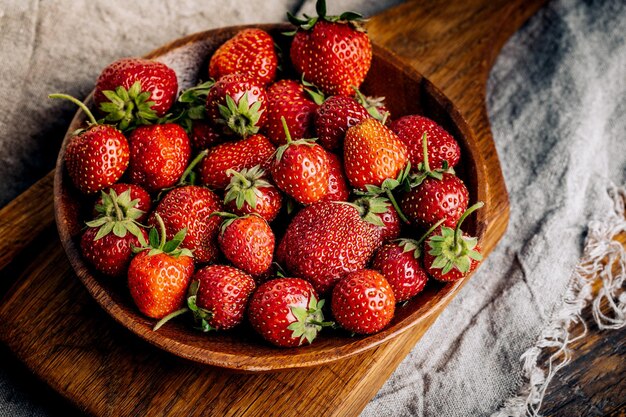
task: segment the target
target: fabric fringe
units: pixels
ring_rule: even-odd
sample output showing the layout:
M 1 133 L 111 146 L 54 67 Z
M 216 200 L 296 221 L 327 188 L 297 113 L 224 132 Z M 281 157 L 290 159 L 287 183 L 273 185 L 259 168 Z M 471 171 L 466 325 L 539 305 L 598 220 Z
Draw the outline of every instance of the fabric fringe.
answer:
M 546 390 L 556 373 L 571 361 L 572 354 L 569 345 L 587 334 L 587 325 L 581 315 L 582 311 L 591 301 L 593 317 L 599 329 L 618 329 L 626 325 L 626 290 L 624 286 L 626 279 L 626 251 L 621 243 L 613 239 L 621 232 L 626 232 L 625 204 L 626 200 L 626 188 L 613 187 L 608 191 L 614 202 L 614 209 L 605 220 L 590 222 L 583 255 L 574 272 L 563 298 L 563 304 L 540 335 L 535 345 L 527 350 L 521 357 L 525 382 L 518 396 L 508 399 L 500 410 L 491 417 L 540 417 L 539 413 Z M 570 327 L 578 322 L 584 327 L 578 335 L 571 334 Z M 607 306 L 601 308 L 603 301 Z M 599 288 L 594 292 L 594 286 Z

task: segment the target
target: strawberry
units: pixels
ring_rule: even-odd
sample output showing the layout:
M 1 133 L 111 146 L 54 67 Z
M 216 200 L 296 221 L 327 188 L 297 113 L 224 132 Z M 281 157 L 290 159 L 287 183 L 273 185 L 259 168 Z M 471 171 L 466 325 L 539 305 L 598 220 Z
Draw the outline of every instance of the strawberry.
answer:
M 183 128 L 176 124 L 169 123 L 159 125 L 141 126 L 135 129 L 130 136 L 129 140 L 130 146 L 130 163 L 129 174 L 130 182 L 141 186 L 150 192 L 155 192 L 176 184 L 184 172 L 191 153 L 190 141 Z
M 225 218 L 221 226 L 218 238 L 219 247 L 227 259 L 236 267 L 253 276 L 260 276 L 267 272 L 272 264 L 275 242 L 275 238 L 271 228 L 265 220 L 256 214 L 250 214 L 239 217 L 230 213 L 220 212 L 219 215 Z
M 225 137 L 218 134 L 218 133 L 212 125 L 203 121 L 193 121 L 190 136 L 191 145 L 194 150 L 199 151 L 210 148 L 225 141 Z
M 447 167 L 455 167 L 460 158 L 460 148 L 457 142 L 451 135 L 435 122 L 426 117 L 418 115 L 409 115 L 400 118 L 391 123 L 390 127 L 399 138 L 404 142 L 408 149 L 410 161 L 413 168 L 416 172 L 424 160 L 424 155 L 422 139 L 425 133 L 428 137 L 428 156 L 430 168 L 435 170 L 440 169 L 445 169 L 444 164 L 444 160 L 447 164 Z
M 209 73 L 211 77 L 217 80 L 226 75 L 236 73 L 246 74 L 259 81 L 262 85 L 266 85 L 273 81 L 276 75 L 278 64 L 278 57 L 274 48 L 274 41 L 268 33 L 260 29 L 254 28 L 242 30 L 219 47 L 212 56 L 209 63 Z
M 170 241 L 166 241 L 166 232 L 161 216 L 155 215 L 161 232 L 160 240 L 156 227 L 150 230 L 149 237 L 150 246 L 137 249 L 141 251 L 131 260 L 128 272 L 128 286 L 132 297 L 139 310 L 148 317 L 160 319 L 178 310 L 183 304 L 194 270 L 194 262 L 191 252 L 187 249 L 178 249 L 185 236 L 185 229 L 180 230 Z
M 326 153 L 328 159 L 329 171 L 329 177 L 328 190 L 325 196 L 320 201 L 347 201 L 349 197 L 350 192 L 345 175 L 343 171 L 343 164 L 340 158 L 336 154 L 329 152 Z
M 314 289 L 307 281 L 297 278 L 280 278 L 268 281 L 258 287 L 250 299 L 248 310 L 248 317 L 254 329 L 267 341 L 279 347 L 294 347 L 301 346 L 305 341 L 310 344 L 316 337 L 321 328 L 332 324 L 323 321 L 324 317 L 322 311 L 324 300 L 318 300 Z
M 193 277 L 193 281 L 190 288 L 190 295 L 187 300 L 188 308 L 193 314 L 196 322 L 202 331 L 221 330 L 230 329 L 240 324 L 243 320 L 248 301 L 256 286 L 254 279 L 249 275 L 231 266 L 219 265 L 210 265 L 198 270 Z
M 386 279 L 393 290 L 396 302 L 406 301 L 413 297 L 423 290 L 428 279 L 428 275 L 422 266 L 420 260 L 422 253 L 422 242 L 444 221 L 441 221 L 429 229 L 419 240 L 407 239 L 401 239 L 388 243 L 377 250 L 374 256 L 372 264 L 372 269 L 379 271 Z
M 258 133 L 259 129 L 265 125 L 267 118 L 266 111 L 267 95 L 262 85 L 256 80 L 247 75 L 235 73 L 224 76 L 215 83 L 208 93 L 206 104 L 206 108 L 209 119 L 216 127 L 220 127 L 225 134 L 243 137 Z
M 75 98 L 65 94 L 52 94 L 48 97 L 68 100 L 79 106 L 87 116 L 89 120 L 87 128 L 77 131 L 70 141 L 65 150 L 64 161 L 70 178 L 77 189 L 86 194 L 93 194 L 116 183 L 124 173 L 129 164 L 129 145 L 125 136 L 117 129 L 111 125 L 98 124 L 95 118 L 87 106 Z
M 348 11 L 340 16 L 326 16 L 325 0 L 318 0 L 316 7 L 318 17 L 299 19 L 288 13 L 289 20 L 297 27 L 290 51 L 291 60 L 298 73 L 302 75 L 304 79 L 315 84 L 325 93 L 329 95 L 353 95 L 353 87 L 359 87 L 364 80 L 370 67 L 372 56 L 372 49 L 370 41 L 366 33 L 358 24 L 362 16 Z
M 156 226 L 159 218 L 163 221 L 167 237 L 172 238 L 180 229 L 186 229 L 186 235 L 180 246 L 193 251 L 195 259 L 198 263 L 206 263 L 215 262 L 218 256 L 217 237 L 221 220 L 214 216 L 210 216 L 213 212 L 222 210 L 222 205 L 219 197 L 208 188 L 197 186 L 188 185 L 172 189 L 166 194 L 150 217 L 148 224 Z
M 377 245 L 378 235 L 368 222 L 362 220 L 356 208 L 348 203 L 334 202 L 321 202 L 304 208 L 293 218 L 277 250 L 276 260 L 290 272 L 311 282 L 320 295 L 326 292 L 341 278 L 347 274 L 365 267 Z
M 348 129 L 344 142 L 344 162 L 347 178 L 352 186 L 365 191 L 367 185 L 381 186 L 384 181 L 389 178 L 396 178 L 407 164 L 408 156 L 406 147 L 392 131 L 375 119 L 369 118 Z
M 176 74 L 172 69 L 162 63 L 150 60 L 137 58 L 124 58 L 114 62 L 106 67 L 97 79 L 94 94 L 94 102 L 105 116 L 105 120 L 117 123 L 120 129 L 124 131 L 135 126 L 154 123 L 158 117 L 163 117 L 173 104 L 178 92 L 178 84 Z
M 401 202 L 401 211 L 411 224 L 426 227 L 430 227 L 441 219 L 445 220 L 444 225 L 453 228 L 467 207 L 469 197 L 469 193 L 462 180 L 451 173 L 443 170 L 430 170 L 428 149 L 428 137 L 426 132 L 422 137 L 424 161 L 420 165 L 420 173 L 412 177 L 412 188 L 403 198 Z
M 269 87 L 267 93 L 268 97 L 267 116 L 267 122 L 265 126 L 265 131 L 270 139 L 277 145 L 281 145 L 286 143 L 286 138 L 283 126 L 282 127 L 281 117 L 285 118 L 289 130 L 294 137 L 304 138 L 305 137 L 312 137 L 314 132 L 313 125 L 313 118 L 318 105 L 306 95 L 304 87 L 301 83 L 293 80 L 280 80 Z
M 371 117 L 367 110 L 352 97 L 338 95 L 328 98 L 316 111 L 314 120 L 319 142 L 325 149 L 332 150 L 342 148 L 344 139 L 346 132 L 350 127 L 354 126 L 363 120 Z
M 127 191 L 129 191 L 128 203 L 133 205 L 130 207 L 138 210 L 142 212 L 136 218 L 136 222 L 141 222 L 146 219 L 151 208 L 151 198 L 147 191 L 141 187 L 133 184 L 117 183 L 103 191 L 103 195 L 96 200 L 93 212 L 95 216 L 104 215 L 110 216 L 114 215 L 117 210 L 113 201 L 114 196 L 118 197 L 116 205 L 121 206 L 127 202 L 125 197 L 121 202 L 122 195 Z
M 306 139 L 292 140 L 284 118 L 282 120 L 288 142 L 277 149 L 276 156 L 271 168 L 272 177 L 276 185 L 283 191 L 302 204 L 311 204 L 321 200 L 328 193 L 329 179 L 329 164 L 326 151 L 312 140 Z
M 424 256 L 424 265 L 428 274 L 437 280 L 447 282 L 460 280 L 465 277 L 474 270 L 482 259 L 479 246 L 476 238 L 464 235 L 460 227 L 464 220 L 474 211 L 480 208 L 485 204 L 478 202 L 466 210 L 461 217 L 458 222 L 455 229 L 443 226 L 440 229 L 438 233 L 434 233 L 427 241 Z
M 432 225 L 441 219 L 445 219 L 444 225 L 450 227 L 454 227 L 467 207 L 469 196 L 468 191 L 461 179 L 450 173 L 443 173 L 441 179 L 429 177 L 425 178 L 420 185 L 408 192 L 401 202 L 401 208 L 403 212 L 413 224 L 425 227 Z
M 245 168 L 238 172 L 233 170 L 228 170 L 226 174 L 231 176 L 229 185 L 226 187 L 224 201 L 226 209 L 238 215 L 253 214 L 257 214 L 269 222 L 273 221 L 278 214 L 282 206 L 282 196 L 276 187 L 268 182 L 265 178 L 265 171 L 258 165 L 250 169 Z
M 138 209 L 139 199 L 131 199 L 132 191 L 127 186 L 125 190 L 118 195 L 115 190 L 111 189 L 107 192 L 103 191 L 100 199 L 102 203 L 98 206 L 99 217 L 87 223 L 88 229 L 83 233 L 80 244 L 83 257 L 98 271 L 109 276 L 121 276 L 126 272 L 132 256 L 132 248 L 146 245 L 147 234 L 138 223 L 140 219 L 145 213 Z
M 257 134 L 235 142 L 227 142 L 209 149 L 209 154 L 202 160 L 199 171 L 201 182 L 211 188 L 218 189 L 223 189 L 229 184 L 232 173 L 229 170 L 239 171 L 245 168 L 250 168 L 259 165 L 264 168 L 268 167 L 276 150 L 273 144 L 263 135 Z
M 394 315 L 396 302 L 392 288 L 383 275 L 375 271 L 365 269 L 350 273 L 336 284 L 332 292 L 331 309 L 337 323 L 343 328 L 351 332 L 359 334 L 371 334 L 379 332 L 389 324 Z
M 401 223 L 398 215 L 387 198 L 376 196 L 363 196 L 354 201 L 354 204 L 362 218 L 370 223 L 371 226 L 375 231 L 378 237 L 376 247 L 387 241 L 395 239 L 400 235 Z

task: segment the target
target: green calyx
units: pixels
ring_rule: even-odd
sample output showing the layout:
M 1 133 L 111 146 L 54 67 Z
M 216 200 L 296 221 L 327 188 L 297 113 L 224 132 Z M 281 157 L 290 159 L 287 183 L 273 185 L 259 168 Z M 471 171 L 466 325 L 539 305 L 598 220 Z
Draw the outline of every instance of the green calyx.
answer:
M 466 210 L 459 220 L 455 229 L 447 227 L 442 227 L 440 235 L 434 235 L 429 238 L 428 243 L 430 249 L 428 253 L 435 257 L 431 267 L 441 269 L 443 274 L 448 274 L 454 267 L 464 274 L 469 272 L 472 260 L 478 261 L 482 260 L 482 254 L 475 249 L 477 245 L 477 239 L 473 237 L 464 236 L 460 227 L 463 222 L 471 213 L 484 206 L 484 202 L 478 202 Z
M 326 15 L 327 12 L 325 0 L 317 0 L 316 7 L 317 16 L 310 16 L 303 14 L 304 18 L 299 18 L 288 12 L 287 15 L 288 21 L 297 27 L 295 31 L 282 33 L 287 36 L 294 36 L 298 29 L 307 30 L 311 30 L 318 21 L 323 20 L 334 23 L 348 23 L 360 31 L 365 31 L 359 24 L 365 21 L 362 15 L 358 13 L 349 11 L 337 16 L 330 16 Z
M 214 315 L 213 311 L 199 307 L 197 304 L 197 294 L 199 287 L 199 281 L 193 281 L 190 286 L 189 290 L 189 294 L 187 300 L 187 306 L 188 310 L 192 312 L 195 324 L 195 327 L 205 333 L 217 329 L 210 325 L 209 321 L 211 321 Z
M 226 105 L 219 104 L 218 107 L 221 118 L 216 122 L 222 124 L 231 132 L 242 137 L 258 133 L 259 129 L 258 123 L 264 110 L 260 110 L 262 103 L 260 100 L 250 104 L 248 97 L 248 92 L 245 92 L 237 103 L 228 95 L 225 96 Z
M 421 256 L 422 252 L 421 248 L 423 243 L 446 219 L 442 219 L 430 228 L 421 236 L 419 240 L 409 239 L 404 238 L 396 240 L 399 246 L 403 248 L 403 252 L 408 252 L 413 251 L 413 256 L 418 260 Z
M 284 153 L 289 146 L 296 145 L 301 145 L 314 146 L 316 139 L 306 139 L 292 140 L 285 118 L 281 115 L 281 123 L 282 123 L 286 138 L 286 144 L 282 145 L 276 149 L 276 161 L 280 162 Z
M 377 215 L 387 212 L 389 210 L 391 203 L 387 198 L 379 196 L 364 196 L 359 198 L 352 203 L 348 203 L 356 208 L 361 218 L 365 221 L 379 227 L 384 227 L 385 225 L 381 218 Z
M 85 223 L 87 226 L 93 228 L 100 228 L 93 240 L 98 240 L 111 233 L 118 237 L 124 238 L 128 232 L 137 237 L 142 246 L 146 244 L 144 236 L 140 229 L 142 227 L 137 220 L 145 213 L 141 210 L 137 209 L 139 199 L 131 200 L 129 189 L 118 195 L 112 188 L 109 192 L 101 191 L 102 203 L 95 206 L 99 216 L 94 220 Z
M 220 226 L 220 234 L 223 234 L 228 226 L 229 226 L 236 220 L 242 218 L 246 218 L 250 216 L 250 214 L 249 214 L 242 216 L 238 216 L 235 214 L 227 212 L 216 212 L 218 211 L 211 213 L 210 217 L 217 216 L 224 218 L 224 220 Z
M 153 256 L 159 254 L 164 253 L 176 258 L 180 256 L 185 256 L 192 257 L 193 255 L 191 250 L 184 248 L 180 248 L 180 244 L 183 242 L 188 228 L 181 229 L 172 239 L 168 241 L 166 230 L 163 220 L 159 214 L 155 212 L 155 217 L 158 224 L 158 230 L 154 226 L 149 233 L 149 243 L 133 250 L 137 253 L 145 250 L 149 250 L 148 255 Z
M 411 168 L 410 162 L 408 162 L 404 169 L 400 171 L 397 178 L 388 178 L 384 180 L 380 187 L 373 185 L 365 185 L 366 191 L 355 190 L 355 194 L 369 197 L 385 195 L 396 211 L 399 217 L 403 222 L 408 224 L 410 222 L 402 212 L 392 192 L 401 190 L 408 191 L 411 186 L 409 173 Z
M 304 86 L 304 90 L 309 96 L 318 106 L 322 104 L 325 100 L 325 96 L 318 87 L 314 84 L 304 79 L 304 73 L 301 78 L 301 82 Z
M 238 172 L 232 169 L 227 170 L 226 174 L 230 176 L 230 182 L 226 188 L 224 200 L 224 205 L 234 200 L 237 209 L 241 210 L 245 202 L 252 208 L 256 207 L 257 199 L 263 197 L 259 187 L 270 187 L 271 185 L 268 181 L 264 179 L 265 171 L 258 165 L 249 169 L 245 168 Z
M 357 87 L 352 86 L 355 92 L 355 98 L 358 103 L 362 105 L 373 118 L 379 121 L 384 125 L 389 117 L 389 112 L 381 112 L 377 109 L 385 104 L 384 103 L 385 97 L 368 97 L 363 94 Z
M 142 91 L 141 82 L 137 80 L 128 90 L 120 85 L 114 90 L 106 90 L 102 92 L 109 101 L 100 103 L 100 109 L 105 115 L 104 121 L 115 123 L 121 131 L 125 132 L 141 125 L 149 125 L 158 121 L 158 117 L 156 113 L 152 108 L 155 103 L 149 100 L 151 93 L 148 91 Z
M 193 87 L 183 90 L 173 107 L 170 114 L 166 115 L 162 122 L 180 124 L 189 135 L 192 131 L 193 120 L 207 120 L 206 105 L 206 101 L 209 91 L 216 82 L 211 79 Z
M 300 346 L 305 340 L 310 344 L 311 344 L 323 327 L 330 327 L 334 326 L 334 322 L 324 322 L 324 316 L 322 310 L 325 300 L 318 300 L 312 292 L 307 308 L 301 307 L 291 306 L 290 309 L 296 321 L 290 324 L 287 329 L 292 330 L 292 338 L 300 338 Z

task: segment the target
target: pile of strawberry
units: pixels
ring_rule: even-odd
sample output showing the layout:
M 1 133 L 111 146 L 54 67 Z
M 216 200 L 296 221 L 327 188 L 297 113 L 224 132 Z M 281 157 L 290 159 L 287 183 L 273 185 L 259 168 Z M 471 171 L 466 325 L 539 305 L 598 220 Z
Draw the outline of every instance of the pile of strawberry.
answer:
M 80 240 L 83 258 L 104 277 L 127 280 L 128 289 L 141 314 L 160 320 L 155 328 L 179 314 L 190 312 L 197 327 L 203 331 L 232 329 L 246 319 L 263 338 L 277 346 L 290 347 L 312 342 L 323 326 L 340 327 L 355 334 L 372 334 L 385 328 L 392 321 L 397 303 L 408 301 L 422 291 L 429 277 L 442 281 L 457 281 L 471 272 L 482 258 L 476 240 L 460 230 L 463 220 L 483 203 L 468 208 L 469 192 L 453 170 L 460 157 L 460 147 L 453 137 L 435 122 L 421 115 L 407 115 L 392 121 L 383 100 L 367 98 L 357 90 L 366 77 L 373 56 L 370 41 L 354 12 L 326 17 L 324 1 L 317 1 L 318 17 L 290 18 L 295 28 L 289 53 L 296 76 L 281 71 L 273 39 L 261 29 L 244 29 L 218 48 L 210 58 L 207 81 L 179 94 L 176 73 L 162 63 L 143 59 L 122 59 L 108 66 L 98 78 L 93 99 L 102 118 L 98 121 L 85 105 L 72 97 L 56 93 L 50 97 L 70 99 L 83 109 L 90 123 L 70 139 L 65 152 L 65 167 L 75 187 L 86 196 L 94 196 L 93 211 Z M 330 313 L 336 322 L 324 321 Z M 331 300 L 327 307 L 320 296 Z

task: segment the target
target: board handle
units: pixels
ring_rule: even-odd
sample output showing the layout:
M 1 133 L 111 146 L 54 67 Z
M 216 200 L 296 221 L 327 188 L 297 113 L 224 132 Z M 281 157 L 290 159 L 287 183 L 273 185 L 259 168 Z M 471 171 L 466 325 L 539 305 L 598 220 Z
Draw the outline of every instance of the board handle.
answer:
M 33 242 L 42 232 L 54 224 L 53 188 L 54 170 L 41 179 L 0 210 L 0 266 L 0 271 L 10 264 L 14 257 Z

